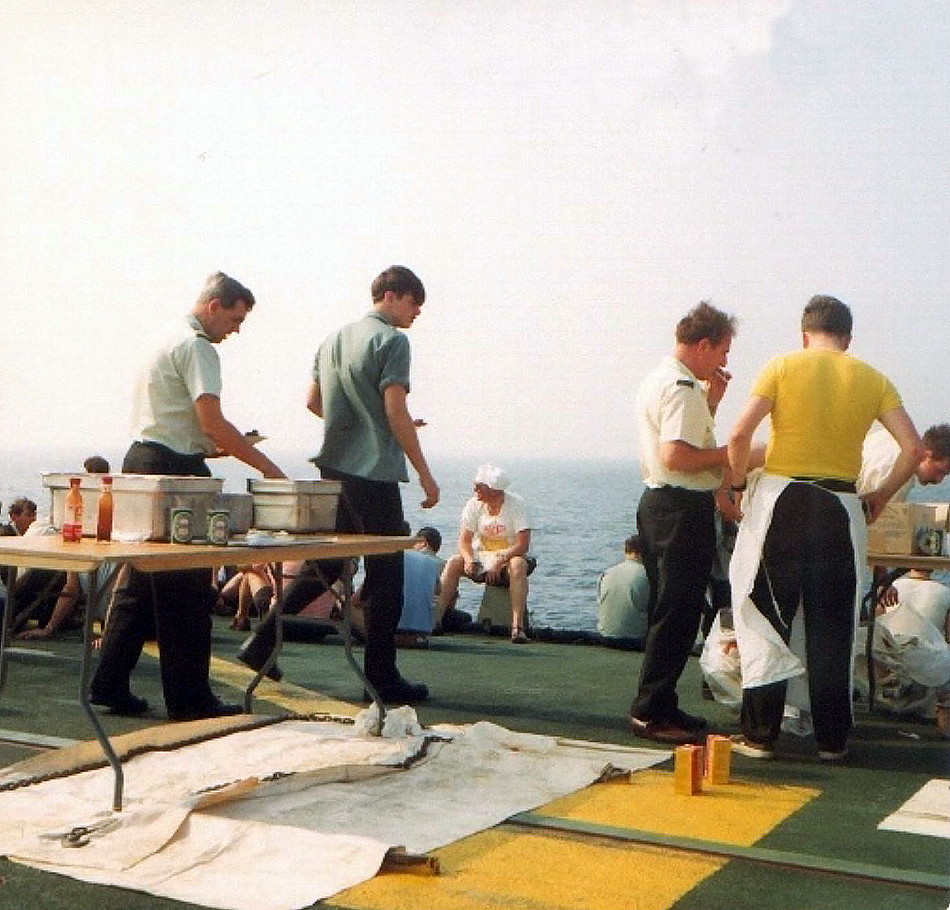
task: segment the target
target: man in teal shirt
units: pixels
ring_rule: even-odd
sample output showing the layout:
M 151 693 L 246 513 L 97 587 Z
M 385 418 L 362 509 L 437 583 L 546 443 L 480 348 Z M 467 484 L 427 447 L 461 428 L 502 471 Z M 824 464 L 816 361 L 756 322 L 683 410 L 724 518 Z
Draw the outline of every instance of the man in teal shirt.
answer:
M 408 481 L 406 458 L 413 465 L 425 495 L 423 508 L 432 508 L 439 500 L 439 489 L 428 467 L 416 434 L 423 421 L 414 421 L 408 411 L 410 352 L 408 339 L 401 330 L 409 328 L 419 314 L 426 296 L 421 280 L 407 268 L 394 265 L 377 276 L 371 287 L 373 309 L 361 319 L 343 326 L 322 343 L 316 356 L 306 407 L 325 422 L 323 446 L 314 460 L 323 478 L 342 481 L 343 494 L 337 516 L 337 530 L 388 535 L 403 535 L 405 523 L 398 483 Z M 395 635 L 403 603 L 403 555 L 398 553 L 365 559 L 366 641 L 364 660 L 365 675 L 384 701 L 402 704 L 423 701 L 429 694 L 426 686 L 405 681 L 396 668 Z M 289 587 L 283 605 L 284 612 L 295 613 L 333 581 L 340 569 L 324 565 L 322 572 L 308 571 Z M 273 624 L 263 624 L 242 648 L 238 658 L 259 670 L 273 643 Z

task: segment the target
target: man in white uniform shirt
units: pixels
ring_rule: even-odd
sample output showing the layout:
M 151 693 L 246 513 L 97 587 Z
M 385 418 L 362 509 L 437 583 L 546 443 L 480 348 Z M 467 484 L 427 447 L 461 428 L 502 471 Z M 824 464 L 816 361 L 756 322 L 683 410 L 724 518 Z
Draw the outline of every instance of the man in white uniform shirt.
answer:
M 205 458 L 218 453 L 232 455 L 272 479 L 285 477 L 279 468 L 251 444 L 222 414 L 220 361 L 215 346 L 240 328 L 255 302 L 253 294 L 234 279 L 218 271 L 208 279 L 190 314 L 178 322 L 167 335 L 157 338 L 136 384 L 133 408 L 133 441 L 122 462 L 122 473 L 210 477 Z M 148 710 L 148 702 L 130 691 L 130 678 L 145 641 L 153 630 L 159 646 L 163 695 L 170 720 L 192 720 L 241 712 L 241 705 L 223 703 L 211 691 L 208 679 L 211 648 L 210 606 L 214 599 L 208 570 L 191 570 L 146 574 L 130 568 L 126 582 L 117 589 L 104 634 L 98 666 L 90 688 L 90 701 L 122 715 L 136 716 Z
M 697 636 L 716 545 L 715 523 L 716 493 L 722 490 L 727 459 L 726 447 L 716 445 L 712 419 L 730 378 L 725 369 L 735 328 L 734 319 L 704 301 L 677 324 L 675 351 L 648 375 L 640 387 L 637 400 L 637 427 L 643 480 L 646 487 L 639 504 L 637 518 L 643 560 L 651 586 L 648 625 L 638 691 L 630 710 L 629 722 L 634 734 L 666 744 L 685 744 L 703 738 L 706 720 L 679 710 L 676 686 Z M 730 508 L 725 492 L 720 496 L 720 509 Z

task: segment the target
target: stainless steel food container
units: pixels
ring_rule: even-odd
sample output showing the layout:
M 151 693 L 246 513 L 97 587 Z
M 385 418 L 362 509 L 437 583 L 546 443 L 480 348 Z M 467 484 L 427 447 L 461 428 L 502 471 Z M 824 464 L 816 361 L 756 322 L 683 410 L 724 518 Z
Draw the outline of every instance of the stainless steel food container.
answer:
M 253 527 L 262 530 L 281 530 L 293 532 L 307 532 L 331 530 L 335 529 L 337 505 L 342 486 L 341 482 L 325 480 L 259 479 L 248 479 L 248 489 L 253 498 Z
M 130 539 L 164 541 L 170 540 L 170 513 L 172 509 L 187 508 L 194 512 L 195 528 L 204 528 L 207 523 L 207 512 L 216 508 L 216 497 L 222 495 L 223 479 L 157 475 L 113 474 L 113 539 Z M 84 502 L 83 535 L 95 535 L 98 498 L 101 487 L 101 475 L 76 473 L 47 473 L 42 475 L 43 485 L 51 490 L 50 516 L 53 527 L 58 529 L 62 526 L 65 498 L 71 477 L 79 477 Z

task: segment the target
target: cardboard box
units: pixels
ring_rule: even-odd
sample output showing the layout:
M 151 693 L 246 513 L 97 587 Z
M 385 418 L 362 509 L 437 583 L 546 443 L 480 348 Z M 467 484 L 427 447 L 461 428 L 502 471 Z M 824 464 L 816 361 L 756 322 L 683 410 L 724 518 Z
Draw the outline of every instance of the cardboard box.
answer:
M 896 503 L 892 502 L 887 505 L 878 520 L 868 528 L 868 549 L 870 553 L 896 555 L 938 555 L 942 552 L 944 541 L 948 528 L 948 515 L 950 511 L 950 503 Z

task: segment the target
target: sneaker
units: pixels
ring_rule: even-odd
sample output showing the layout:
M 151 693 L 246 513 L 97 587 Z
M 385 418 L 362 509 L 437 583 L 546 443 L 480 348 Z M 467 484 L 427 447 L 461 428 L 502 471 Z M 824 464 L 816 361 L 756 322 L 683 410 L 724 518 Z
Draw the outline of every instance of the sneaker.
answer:
M 818 749 L 818 756 L 819 760 L 831 762 L 835 762 L 843 760 L 848 754 L 847 747 L 839 750 L 828 750 Z
M 243 705 L 225 703 L 216 697 L 209 701 L 180 711 L 168 711 L 169 720 L 177 722 L 205 719 L 224 716 L 231 716 L 244 713 Z
M 697 744 L 701 743 L 703 736 L 695 731 L 689 731 L 671 722 L 665 721 L 646 721 L 631 715 L 628 718 L 630 728 L 635 735 L 666 745 L 676 745 Z
M 731 747 L 733 751 L 751 758 L 763 760 L 773 759 L 775 754 L 771 744 L 763 743 L 756 743 L 741 735 L 735 735 L 730 737 Z
M 95 705 L 110 709 L 112 714 L 129 717 L 136 717 L 145 714 L 149 709 L 149 701 L 128 692 L 118 695 L 98 695 L 94 693 L 90 693 L 90 702 Z
M 517 629 L 512 631 L 511 638 L 511 642 L 517 644 L 522 644 L 529 643 L 529 639 L 523 630 Z

